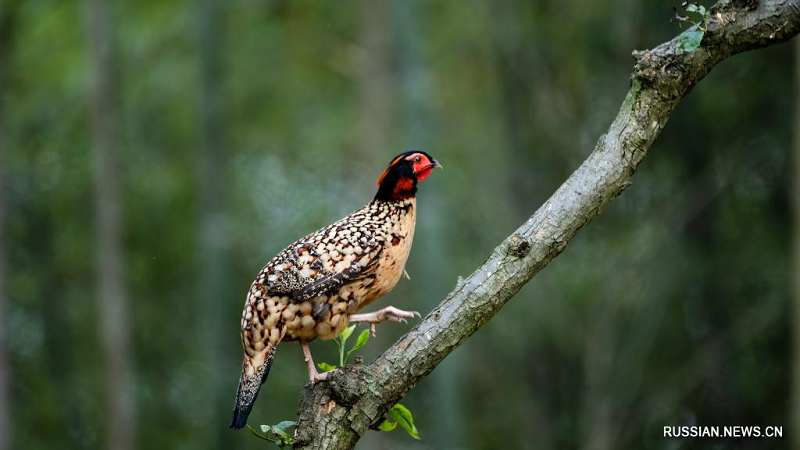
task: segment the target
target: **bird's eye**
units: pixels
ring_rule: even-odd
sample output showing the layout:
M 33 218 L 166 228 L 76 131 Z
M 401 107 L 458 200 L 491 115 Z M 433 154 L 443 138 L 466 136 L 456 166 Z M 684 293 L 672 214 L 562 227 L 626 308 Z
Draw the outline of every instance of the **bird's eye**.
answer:
M 421 161 L 421 157 L 419 156 L 418 156 L 414 158 L 414 162 L 419 162 Z

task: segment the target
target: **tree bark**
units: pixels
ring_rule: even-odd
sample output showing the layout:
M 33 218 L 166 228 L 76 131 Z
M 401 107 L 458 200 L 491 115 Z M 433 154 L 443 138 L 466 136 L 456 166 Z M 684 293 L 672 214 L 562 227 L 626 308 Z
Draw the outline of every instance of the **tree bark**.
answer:
M 111 27 L 107 2 L 103 0 L 86 0 L 87 31 L 92 73 L 91 120 L 94 145 L 94 186 L 96 242 L 96 283 L 100 325 L 106 367 L 105 384 L 107 407 L 107 447 L 118 450 L 131 450 L 134 446 L 135 422 L 130 363 L 128 310 L 123 278 L 123 253 L 121 231 L 117 129 L 111 47 Z
M 633 52 L 636 61 L 631 78 L 631 86 L 616 118 L 585 161 L 549 199 L 521 226 L 494 250 L 485 263 L 466 279 L 460 280 L 443 302 L 372 364 L 349 367 L 333 373 L 327 381 L 306 387 L 300 396 L 295 449 L 348 449 L 418 382 L 479 328 L 488 322 L 519 289 L 559 254 L 578 231 L 600 213 L 606 205 L 630 185 L 632 175 L 663 128 L 676 105 L 717 63 L 737 53 L 782 42 L 797 34 L 800 27 L 800 0 L 762 0 L 755 9 L 738 8 L 732 0 L 722 0 L 711 8 L 706 20 L 707 32 L 700 47 L 690 52 L 682 51 L 679 36 L 651 50 Z

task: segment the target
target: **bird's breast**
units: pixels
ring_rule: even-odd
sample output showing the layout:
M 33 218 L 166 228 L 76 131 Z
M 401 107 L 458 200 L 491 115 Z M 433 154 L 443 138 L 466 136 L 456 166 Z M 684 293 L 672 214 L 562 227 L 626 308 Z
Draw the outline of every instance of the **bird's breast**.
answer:
M 398 210 L 396 214 L 390 215 L 381 231 L 382 238 L 381 242 L 382 248 L 377 266 L 371 280 L 366 279 L 354 281 L 350 284 L 357 288 L 365 287 L 365 293 L 359 302 L 358 309 L 362 308 L 376 299 L 391 291 L 402 276 L 411 248 L 414 235 L 416 218 L 415 213 L 416 208 L 415 199 L 411 199 L 404 207 Z

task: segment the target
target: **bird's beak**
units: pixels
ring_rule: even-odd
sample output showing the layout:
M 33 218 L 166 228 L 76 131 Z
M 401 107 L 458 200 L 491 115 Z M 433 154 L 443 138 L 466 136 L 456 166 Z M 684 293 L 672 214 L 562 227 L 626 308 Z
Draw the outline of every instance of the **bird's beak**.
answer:
M 434 160 L 433 161 L 434 164 L 433 167 L 441 169 L 443 169 L 443 167 L 438 161 Z

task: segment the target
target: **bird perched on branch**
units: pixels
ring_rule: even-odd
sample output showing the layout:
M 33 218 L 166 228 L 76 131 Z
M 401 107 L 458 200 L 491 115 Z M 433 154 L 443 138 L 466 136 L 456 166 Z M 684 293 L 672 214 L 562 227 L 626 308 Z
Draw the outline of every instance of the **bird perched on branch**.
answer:
M 419 314 L 398 309 L 391 306 L 369 313 L 356 314 L 360 309 L 392 290 L 401 276 L 411 247 L 415 225 L 417 184 L 427 178 L 434 169 L 443 167 L 426 152 L 412 151 L 397 155 L 378 179 L 378 192 L 370 203 L 340 220 L 293 243 L 272 259 L 259 273 L 248 292 L 241 321 L 241 337 L 245 353 L 231 426 L 237 429 L 244 427 L 260 388 L 268 375 L 278 344 L 284 341 L 300 341 L 312 383 L 325 379 L 328 373 L 318 374 L 307 344 L 314 339 L 333 339 L 352 322 L 370 322 L 374 334 L 374 324 L 386 321 L 402 322 Z

